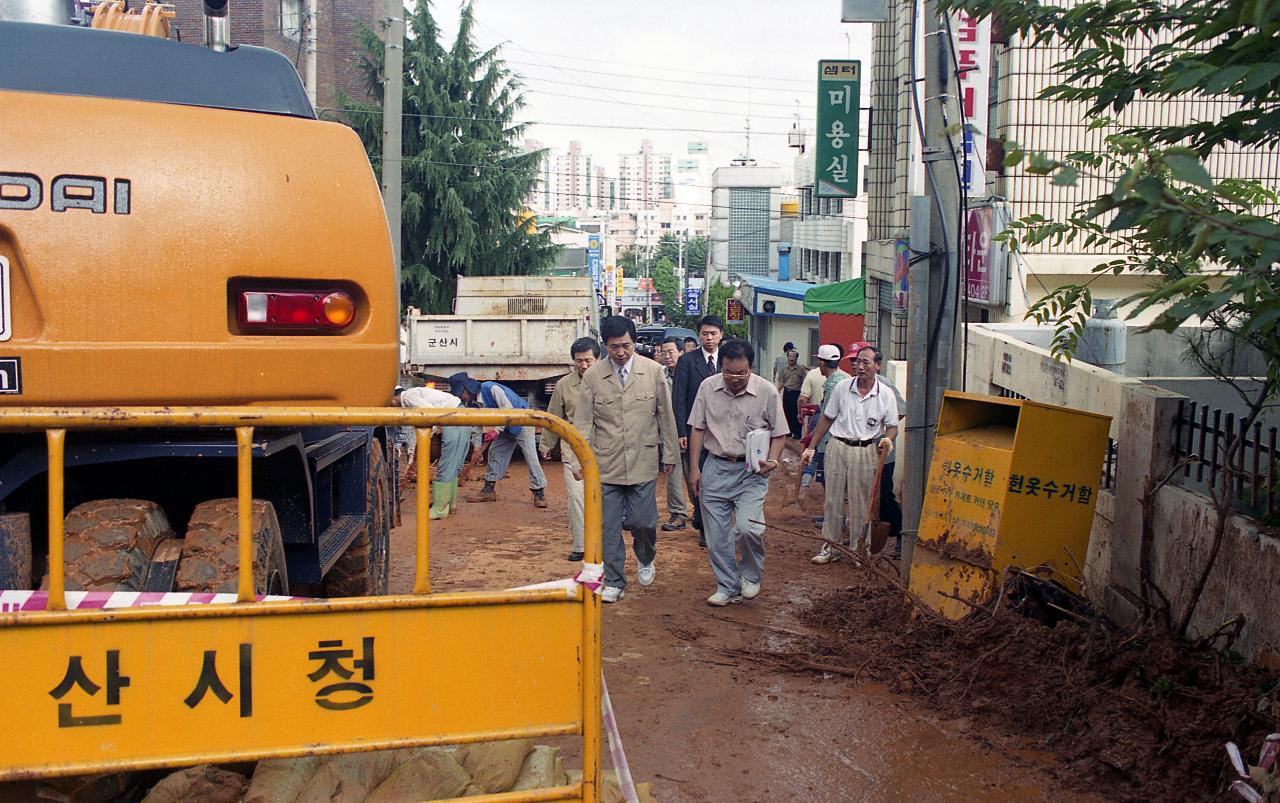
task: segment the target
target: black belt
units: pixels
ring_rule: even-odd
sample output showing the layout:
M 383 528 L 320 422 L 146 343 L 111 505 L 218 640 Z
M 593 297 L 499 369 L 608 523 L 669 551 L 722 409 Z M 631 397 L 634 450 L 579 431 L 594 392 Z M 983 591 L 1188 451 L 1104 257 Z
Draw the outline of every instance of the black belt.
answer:
M 837 440 L 847 445 L 854 447 L 863 447 L 872 445 L 878 443 L 878 439 L 858 440 L 850 439 L 836 436 L 832 436 Z
M 725 456 L 712 454 L 715 458 L 729 462 L 737 462 L 741 463 L 746 461 L 746 456 Z

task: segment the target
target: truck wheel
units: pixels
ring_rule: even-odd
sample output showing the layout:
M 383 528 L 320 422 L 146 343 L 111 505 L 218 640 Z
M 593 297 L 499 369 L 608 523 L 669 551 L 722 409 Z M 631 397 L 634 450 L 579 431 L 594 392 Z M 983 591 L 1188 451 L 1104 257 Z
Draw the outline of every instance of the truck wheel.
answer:
M 391 492 L 390 483 L 381 443 L 374 440 L 369 462 L 369 475 L 367 479 L 367 516 L 366 525 L 324 578 L 323 597 L 373 596 L 384 595 L 388 592 L 390 522 L 387 513 L 387 500 Z
M 178 591 L 195 592 L 236 592 L 238 579 L 238 502 L 233 498 L 206 501 L 198 505 L 192 514 L 184 540 L 175 584 Z M 289 587 L 281 532 L 274 506 L 270 502 L 254 500 L 252 506 L 254 553 L 254 582 L 256 594 L 288 595 Z
M 155 502 L 132 499 L 102 499 L 79 504 L 67 514 L 64 525 L 65 587 L 69 590 L 138 591 L 143 589 L 150 559 L 159 542 L 174 535 L 163 511 Z M 41 583 L 41 588 L 48 589 L 48 574 Z

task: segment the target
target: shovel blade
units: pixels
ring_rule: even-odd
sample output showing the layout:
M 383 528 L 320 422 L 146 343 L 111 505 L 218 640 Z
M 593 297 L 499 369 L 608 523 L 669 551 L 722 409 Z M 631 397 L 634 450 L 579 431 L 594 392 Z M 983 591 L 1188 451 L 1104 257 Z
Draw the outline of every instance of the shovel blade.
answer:
M 890 526 L 887 522 L 879 521 L 868 524 L 867 541 L 869 545 L 869 550 L 871 554 L 877 554 L 883 550 L 887 543 L 890 536 Z

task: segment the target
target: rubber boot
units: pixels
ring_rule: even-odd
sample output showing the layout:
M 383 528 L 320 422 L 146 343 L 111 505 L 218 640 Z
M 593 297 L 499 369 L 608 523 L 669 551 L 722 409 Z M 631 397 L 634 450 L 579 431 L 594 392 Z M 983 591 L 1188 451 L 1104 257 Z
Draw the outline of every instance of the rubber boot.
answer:
M 491 502 L 497 500 L 494 482 L 485 481 L 483 488 L 477 492 L 468 496 L 467 500 L 471 502 Z
M 456 503 L 457 485 L 457 479 L 447 482 L 433 482 L 431 487 L 432 501 L 429 514 L 429 518 L 433 520 L 444 518 L 452 512 Z

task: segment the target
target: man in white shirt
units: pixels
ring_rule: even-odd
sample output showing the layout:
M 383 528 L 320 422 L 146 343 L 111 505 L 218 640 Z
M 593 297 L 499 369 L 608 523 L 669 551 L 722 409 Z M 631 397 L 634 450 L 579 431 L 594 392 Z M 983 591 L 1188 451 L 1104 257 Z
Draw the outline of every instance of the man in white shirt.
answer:
M 436 478 L 431 487 L 431 506 L 429 516 L 432 520 L 443 518 L 453 510 L 456 500 L 458 477 L 470 448 L 470 428 L 463 426 L 446 426 L 441 428 L 442 443 Z M 396 387 L 391 406 L 420 409 L 426 408 L 449 409 L 462 407 L 462 400 L 453 394 L 431 387 L 404 388 Z M 409 460 L 413 459 L 413 446 L 409 450 Z
M 830 430 L 831 438 L 826 449 L 825 468 L 826 479 L 823 536 L 827 542 L 811 562 L 825 565 L 837 559 L 839 553 L 829 547 L 831 543 L 839 543 L 847 504 L 851 530 L 858 531 L 867 511 L 877 466 L 877 455 L 891 453 L 898 431 L 898 408 L 895 396 L 877 377 L 875 371 L 875 350 L 869 346 L 858 350 L 853 359 L 854 376 L 836 385 L 827 401 L 811 442 L 819 442 Z M 801 465 L 808 465 L 816 452 L 811 446 L 802 453 Z

